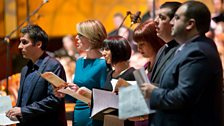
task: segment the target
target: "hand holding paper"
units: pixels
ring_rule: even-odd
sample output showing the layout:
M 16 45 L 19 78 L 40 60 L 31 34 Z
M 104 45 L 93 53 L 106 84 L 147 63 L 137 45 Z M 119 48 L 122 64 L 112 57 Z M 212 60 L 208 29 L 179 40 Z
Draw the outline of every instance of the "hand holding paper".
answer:
M 22 116 L 21 109 L 20 107 L 16 107 L 12 108 L 8 111 L 6 112 L 6 116 L 12 120 L 15 120 L 17 116 L 21 117 Z
M 119 80 L 115 79 L 112 79 L 111 82 L 113 89 L 112 93 L 113 92 L 118 92 L 120 87 L 126 87 L 131 85 L 135 85 L 138 83 L 135 81 L 127 81 L 121 78 L 117 79 Z
M 114 92 L 118 91 L 116 92 L 118 92 L 120 87 L 126 87 L 130 85 L 128 82 L 121 78 L 119 78 L 117 82 L 113 91 Z
M 42 77 L 52 84 L 55 88 L 54 87 L 54 92 L 55 96 L 60 98 L 64 97 L 64 94 L 66 94 L 70 95 L 75 98 L 84 102 L 88 104 L 91 102 L 91 90 L 88 89 L 84 87 L 79 88 L 76 84 L 71 83 L 67 83 L 59 77 L 53 73 L 51 72 L 46 72 L 42 74 L 39 73 L 41 77 Z
M 59 92 L 70 95 L 71 96 L 86 103 L 87 104 L 89 104 L 91 101 L 91 95 L 92 91 L 89 89 L 85 87 L 81 87 L 77 89 L 79 90 L 75 91 L 76 90 L 69 88 L 71 87 L 66 87 L 68 88 L 62 88 L 57 91 Z
M 153 89 L 158 88 L 150 83 L 145 83 L 141 85 L 140 88 L 145 98 L 150 98 L 151 96 L 151 92 L 152 94 Z
M 15 116 L 16 115 L 20 113 L 21 113 L 21 111 L 11 112 L 10 111 L 11 115 L 10 113 L 10 117 L 9 119 L 6 115 L 6 111 L 7 113 L 12 109 L 12 105 L 11 100 L 9 96 L 0 96 L 0 102 L 1 100 L 0 105 L 0 125 L 9 125 L 19 123 L 19 122 Z M 18 110 L 17 108 L 16 110 Z

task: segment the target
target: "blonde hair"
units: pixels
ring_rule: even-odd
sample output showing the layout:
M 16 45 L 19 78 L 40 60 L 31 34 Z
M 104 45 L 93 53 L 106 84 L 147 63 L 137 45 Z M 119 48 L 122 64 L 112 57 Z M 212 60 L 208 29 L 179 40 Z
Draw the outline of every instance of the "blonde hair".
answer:
M 97 49 L 102 47 L 104 39 L 106 39 L 107 35 L 105 28 L 101 22 L 97 20 L 87 20 L 82 22 L 81 22 L 76 25 L 77 32 L 82 35 L 89 39 L 91 47 L 89 48 L 93 49 Z

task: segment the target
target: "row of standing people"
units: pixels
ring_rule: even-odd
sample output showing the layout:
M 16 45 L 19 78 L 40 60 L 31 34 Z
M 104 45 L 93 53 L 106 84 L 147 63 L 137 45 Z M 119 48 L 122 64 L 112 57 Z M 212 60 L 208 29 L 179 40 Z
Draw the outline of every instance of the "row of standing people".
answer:
M 166 126 L 193 125 L 221 126 L 220 106 L 221 98 L 220 94 L 221 90 L 222 68 L 215 44 L 203 35 L 208 31 L 210 23 L 210 13 L 207 7 L 203 3 L 194 1 L 190 1 L 182 4 L 175 2 L 168 2 L 160 6 L 158 15 L 154 22 L 148 21 L 139 25 L 134 31 L 134 38 L 138 45 L 139 50 L 142 54 L 150 59 L 150 63 L 146 66 L 151 80 L 151 84 L 144 84 L 141 88 L 144 93 L 146 98 L 150 98 L 150 105 L 157 111 L 155 115 L 148 117 L 148 122 L 137 123 L 138 118 L 135 119 L 135 125 L 143 125 Z M 36 71 L 42 73 L 50 70 L 65 80 L 65 73 L 61 64 L 56 60 L 51 58 L 45 53 L 47 42 L 47 35 L 38 25 L 31 25 L 22 29 L 23 36 L 20 39 L 19 50 L 20 48 L 24 58 L 30 59 L 30 62 L 23 69 L 21 75 L 21 81 L 17 105 L 6 113 L 9 118 L 17 117 L 20 121 L 20 125 L 66 125 L 65 119 L 63 95 L 57 92 L 53 93 L 53 88 L 48 82 L 40 77 Z M 95 88 L 106 88 L 110 87 L 110 78 L 116 78 L 133 79 L 133 68 L 128 65 L 128 60 L 130 57 L 130 46 L 125 38 L 119 37 L 110 37 L 106 39 L 106 31 L 103 25 L 99 21 L 93 20 L 88 20 L 77 24 L 77 30 L 78 48 L 85 51 L 87 56 L 79 58 L 76 62 L 76 66 L 75 77 L 73 83 L 68 83 L 69 87 L 75 91 L 79 87 L 84 86 L 90 89 Z M 90 112 L 90 107 L 77 99 L 74 114 L 74 126 L 97 125 L 103 125 L 102 121 L 93 120 L 89 118 Z M 107 63 L 108 63 L 115 69 L 109 72 Z M 103 53 L 98 50 L 103 47 Z M 163 45 L 164 41 L 167 44 Z M 203 18 L 198 16 L 204 16 Z

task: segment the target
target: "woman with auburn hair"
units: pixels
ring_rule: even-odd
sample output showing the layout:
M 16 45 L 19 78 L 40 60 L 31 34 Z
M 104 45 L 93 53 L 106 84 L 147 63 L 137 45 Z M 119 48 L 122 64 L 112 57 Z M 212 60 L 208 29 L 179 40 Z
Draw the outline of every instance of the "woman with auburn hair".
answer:
M 149 59 L 149 62 L 145 64 L 146 73 L 148 74 L 149 80 L 150 78 L 150 73 L 155 60 L 156 55 L 158 51 L 165 43 L 164 41 L 157 36 L 156 31 L 155 22 L 152 20 L 147 20 L 147 21 L 141 24 L 137 27 L 135 28 L 133 38 L 135 42 L 136 42 L 138 47 L 138 51 L 145 57 Z
M 149 59 L 148 64 L 147 62 L 144 66 L 149 79 L 150 79 L 150 75 L 155 59 L 156 55 L 158 51 L 165 43 L 164 41 L 157 36 L 156 31 L 155 22 L 152 20 L 147 20 L 147 21 L 141 24 L 137 27 L 135 28 L 133 38 L 135 42 L 136 42 L 138 47 L 138 51 L 145 57 Z M 152 117 L 150 116 L 144 116 L 144 118 L 137 117 L 130 120 L 134 120 L 135 122 L 135 126 L 148 126 L 148 118 Z

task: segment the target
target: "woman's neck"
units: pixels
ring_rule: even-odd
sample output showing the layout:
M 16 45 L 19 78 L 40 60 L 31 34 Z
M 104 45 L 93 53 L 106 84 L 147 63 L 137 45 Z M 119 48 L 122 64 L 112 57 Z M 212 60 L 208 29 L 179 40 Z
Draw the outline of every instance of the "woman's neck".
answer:
M 129 62 L 127 61 L 122 61 L 124 62 L 120 62 L 114 65 L 114 71 L 112 76 L 115 77 L 116 77 L 121 74 L 121 73 L 129 68 Z
M 92 49 L 86 52 L 87 53 L 86 58 L 89 59 L 94 59 L 102 57 L 102 55 L 98 49 Z
M 152 69 L 153 64 L 154 66 L 155 60 L 155 55 L 151 57 L 150 56 L 149 61 L 150 63 L 148 67 L 150 68 L 148 69 Z

